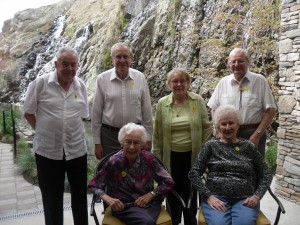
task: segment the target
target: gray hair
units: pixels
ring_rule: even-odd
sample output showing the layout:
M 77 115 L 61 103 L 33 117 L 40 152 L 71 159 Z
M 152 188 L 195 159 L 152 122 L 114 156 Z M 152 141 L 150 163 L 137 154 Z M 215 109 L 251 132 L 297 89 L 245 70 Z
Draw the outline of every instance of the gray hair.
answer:
M 121 42 L 114 44 L 111 48 L 111 57 L 113 57 L 115 53 L 115 50 L 119 47 L 121 46 L 127 48 L 131 57 L 133 58 L 133 54 L 132 50 L 127 43 L 123 42 Z
M 242 53 L 246 58 L 249 63 L 250 63 L 250 61 L 249 57 L 248 52 L 247 50 L 242 48 L 237 47 L 233 49 L 230 53 L 228 59 L 228 63 L 229 65 L 231 56 L 235 55 L 237 53 Z
M 183 76 L 186 80 L 188 84 L 188 89 L 190 86 L 191 82 L 191 78 L 187 70 L 182 68 L 175 68 L 173 69 L 167 74 L 166 85 L 170 90 L 170 83 L 173 76 L 174 75 L 178 75 Z
M 145 143 L 147 140 L 147 133 L 145 128 L 141 125 L 140 125 L 133 123 L 128 123 L 122 127 L 119 132 L 118 137 L 119 142 L 122 143 L 124 140 L 126 135 L 127 135 L 135 131 L 141 132 L 140 133 L 140 138 L 142 143 Z
M 65 47 L 60 48 L 57 53 L 56 56 L 56 60 L 59 60 L 62 54 L 66 52 L 69 53 L 76 55 L 77 59 L 78 62 L 78 54 L 76 50 L 70 47 L 65 46 Z
M 240 113 L 234 106 L 230 105 L 222 105 L 216 109 L 213 115 L 213 121 L 215 126 L 217 127 L 219 124 L 222 117 L 227 116 L 233 116 L 238 124 L 240 125 L 241 123 L 241 117 Z

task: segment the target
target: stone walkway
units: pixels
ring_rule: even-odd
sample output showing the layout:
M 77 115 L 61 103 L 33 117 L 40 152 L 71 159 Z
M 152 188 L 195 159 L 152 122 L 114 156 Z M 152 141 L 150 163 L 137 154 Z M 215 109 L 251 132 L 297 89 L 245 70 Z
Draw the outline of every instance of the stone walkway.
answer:
M 18 173 L 17 166 L 14 160 L 12 145 L 3 143 L 0 143 L 0 221 L 13 217 L 16 217 L 21 215 L 42 213 L 43 209 L 41 193 L 39 187 L 31 184 L 24 180 L 23 176 Z M 64 204 L 66 209 L 70 208 L 70 194 L 65 192 L 64 199 Z

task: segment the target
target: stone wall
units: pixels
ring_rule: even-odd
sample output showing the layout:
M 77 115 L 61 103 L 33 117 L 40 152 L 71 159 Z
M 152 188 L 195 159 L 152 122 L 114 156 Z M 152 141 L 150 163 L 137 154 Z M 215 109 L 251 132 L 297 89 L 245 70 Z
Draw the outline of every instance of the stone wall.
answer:
M 280 77 L 279 84 L 280 86 L 278 108 L 279 108 L 279 127 L 277 133 L 279 139 L 276 176 L 275 193 L 292 200 L 300 204 L 300 0 L 282 0 L 281 11 L 281 32 L 279 46 L 279 53 L 280 57 L 279 64 L 279 73 Z

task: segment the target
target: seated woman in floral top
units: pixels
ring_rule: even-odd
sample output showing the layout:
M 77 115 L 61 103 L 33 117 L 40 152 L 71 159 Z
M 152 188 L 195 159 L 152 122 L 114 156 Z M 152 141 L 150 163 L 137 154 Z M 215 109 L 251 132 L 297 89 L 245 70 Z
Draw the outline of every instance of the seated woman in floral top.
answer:
M 272 173 L 265 163 L 263 158 L 253 143 L 245 139 L 237 138 L 237 132 L 239 128 L 240 120 L 239 112 L 232 105 L 225 105 L 218 107 L 214 114 L 214 123 L 221 140 L 208 141 L 203 147 L 189 173 L 189 177 L 194 187 L 199 191 L 202 196 L 202 201 L 201 206 L 208 225 L 254 225 L 259 211 L 260 201 L 270 185 L 272 180 Z M 206 183 L 203 182 L 202 175 L 208 169 L 207 179 Z
M 91 181 L 87 188 L 93 193 L 97 195 L 112 208 L 112 214 L 126 224 L 155 225 L 161 210 L 161 204 L 167 193 L 174 185 L 174 181 L 165 169 L 163 168 L 152 154 L 143 150 L 143 146 L 147 139 L 147 133 L 143 126 L 132 123 L 129 123 L 121 128 L 118 138 L 123 149 L 113 155 L 103 167 Z M 154 190 L 154 181 L 157 181 L 157 186 Z M 109 193 L 104 192 L 109 185 Z

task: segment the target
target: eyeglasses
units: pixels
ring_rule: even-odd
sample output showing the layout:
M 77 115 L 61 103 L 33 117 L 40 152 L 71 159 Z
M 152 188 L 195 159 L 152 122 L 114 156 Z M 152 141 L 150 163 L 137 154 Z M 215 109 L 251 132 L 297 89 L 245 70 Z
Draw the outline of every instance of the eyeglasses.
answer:
M 131 57 L 128 55 L 116 55 L 114 56 L 117 60 L 121 60 L 123 58 L 125 60 L 129 59 Z
M 245 64 L 246 61 L 242 60 L 233 60 L 235 61 L 230 61 L 229 64 L 232 65 L 237 65 L 235 64 L 240 65 Z
M 125 139 L 124 144 L 129 146 L 133 144 L 135 146 L 137 146 L 141 144 L 141 141 L 137 140 L 126 140 Z
M 183 84 L 187 81 L 185 80 L 172 80 L 171 83 L 174 84 Z

